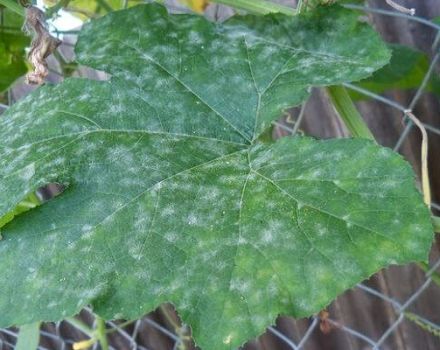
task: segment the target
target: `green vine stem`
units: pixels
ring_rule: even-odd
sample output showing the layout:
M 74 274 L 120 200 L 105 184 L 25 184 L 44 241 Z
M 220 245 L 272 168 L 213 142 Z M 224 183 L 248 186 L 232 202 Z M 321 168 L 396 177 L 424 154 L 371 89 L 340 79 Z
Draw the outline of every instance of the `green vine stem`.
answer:
M 437 337 L 440 337 L 440 330 L 438 327 L 431 323 L 429 323 L 417 315 L 413 313 L 409 312 L 404 312 L 404 316 L 409 320 L 413 322 L 421 328 Z
M 432 219 L 434 230 L 434 232 L 439 233 L 440 233 L 440 217 L 436 216 L 433 216 Z
M 96 315 L 95 314 L 96 320 L 96 328 L 94 331 L 81 321 L 80 321 L 75 318 L 68 318 L 67 321 L 79 329 L 90 337 L 90 339 L 84 340 L 73 344 L 73 350 L 82 350 L 87 349 L 98 341 L 100 344 L 102 350 L 109 350 L 109 345 L 107 337 L 107 333 L 111 333 L 106 330 L 106 325 L 105 320 Z
M 0 0 L 0 5 L 2 5 L 19 15 L 23 17 L 25 17 L 25 12 L 23 7 L 13 0 Z
M 360 114 L 354 104 L 344 86 L 338 85 L 340 86 L 333 86 L 327 87 L 327 92 L 331 100 L 333 105 L 349 131 L 355 137 L 359 137 L 374 140 L 376 140 Z
M 105 320 L 97 316 L 96 317 L 96 329 L 95 333 L 98 340 L 101 346 L 101 350 L 109 350 L 109 345 L 107 337 Z

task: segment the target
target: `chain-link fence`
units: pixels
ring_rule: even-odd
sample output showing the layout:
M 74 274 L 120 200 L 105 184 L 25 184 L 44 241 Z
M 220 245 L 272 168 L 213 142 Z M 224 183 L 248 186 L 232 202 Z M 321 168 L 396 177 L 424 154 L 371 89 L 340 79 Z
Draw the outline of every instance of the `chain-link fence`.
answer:
M 364 295 L 354 300 L 363 300 L 362 304 L 357 305 L 359 318 L 366 314 L 388 312 L 387 319 L 392 321 L 384 324 L 380 336 L 372 336 L 370 330 L 349 323 L 334 317 L 330 308 L 330 312 L 325 311 L 307 320 L 292 322 L 291 324 L 301 323 L 294 332 L 286 332 L 285 327 L 269 327 L 266 334 L 279 340 L 279 349 L 290 349 L 295 350 L 316 348 L 311 345 L 315 336 L 335 332 L 343 332 L 347 337 L 355 339 L 358 349 L 410 349 L 395 342 L 391 345 L 387 342 L 399 329 L 402 324 L 409 322 L 430 337 L 437 339 L 440 345 L 440 310 L 437 310 L 438 319 L 429 319 L 419 312 L 414 306 L 427 290 L 434 288 L 434 295 L 440 296 L 440 259 L 437 255 L 429 266 L 421 264 L 416 267 L 424 270 L 424 278 L 417 287 L 408 292 L 404 298 L 385 293 L 362 282 L 349 294 Z M 141 319 L 130 322 L 107 322 L 107 332 L 110 342 L 110 349 L 127 349 L 152 350 L 192 348 L 192 344 L 187 344 L 188 329 L 184 326 L 176 330 L 158 311 Z M 409 136 L 416 126 L 408 116 L 412 112 L 423 95 L 426 87 L 437 67 L 440 57 L 440 26 L 421 17 L 408 15 L 394 11 L 354 5 L 345 5 L 350 8 L 385 16 L 400 17 L 435 29 L 438 34 L 432 46 L 433 56 L 429 67 L 421 84 L 408 105 L 404 106 L 390 99 L 363 89 L 356 85 L 344 84 L 348 88 L 400 111 L 402 120 L 405 126 L 394 146 L 394 151 L 399 151 L 408 140 Z M 74 343 L 89 339 L 88 329 L 95 327 L 96 320 L 91 310 L 86 308 L 78 316 L 61 322 L 44 324 L 41 328 L 40 345 L 38 349 L 57 349 L 66 350 L 71 349 Z M 305 104 L 297 110 L 296 117 L 290 116 L 274 124 L 276 134 L 297 134 L 306 118 Z M 19 330 L 15 328 L 0 329 L 0 350 L 14 349 Z M 434 125 L 423 123 L 431 139 L 440 137 L 440 129 Z M 380 301 L 382 308 L 370 308 L 369 299 Z M 432 202 L 433 211 L 440 211 L 440 203 Z M 92 349 L 99 349 L 99 342 L 90 345 Z M 257 349 L 267 349 L 271 348 L 252 344 Z M 9 107 L 0 103 L 0 111 Z M 438 160 L 431 153 L 431 163 Z M 421 343 L 419 349 L 426 349 Z M 407 273 L 406 278 L 412 278 Z M 408 281 L 402 280 L 402 285 Z

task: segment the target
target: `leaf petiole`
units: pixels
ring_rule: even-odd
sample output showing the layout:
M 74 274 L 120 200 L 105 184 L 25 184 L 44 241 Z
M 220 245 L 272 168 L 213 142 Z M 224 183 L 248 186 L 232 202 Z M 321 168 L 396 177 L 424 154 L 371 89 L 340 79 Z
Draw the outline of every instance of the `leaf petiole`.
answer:
M 98 339 L 102 350 L 109 350 L 109 345 L 106 332 L 106 327 L 105 320 L 97 316 L 96 317 L 96 328 L 97 326 L 95 333 L 96 338 Z
M 439 233 L 440 233 L 440 217 L 436 216 L 432 216 L 432 220 L 434 229 L 434 232 Z
M 14 350 L 34 350 L 38 348 L 40 337 L 40 321 L 35 323 L 29 324 L 21 326 L 18 336 L 17 343 Z
M 342 120 L 353 137 L 358 137 L 372 140 L 376 140 L 360 114 L 354 104 L 345 88 L 341 85 L 337 86 L 331 86 L 327 87 L 327 92 L 331 100 L 334 107 Z

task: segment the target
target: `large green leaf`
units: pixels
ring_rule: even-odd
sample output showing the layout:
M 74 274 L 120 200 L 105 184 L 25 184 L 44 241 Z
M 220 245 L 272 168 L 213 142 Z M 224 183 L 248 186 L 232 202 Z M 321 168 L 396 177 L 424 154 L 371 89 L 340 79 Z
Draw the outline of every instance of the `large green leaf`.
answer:
M 426 259 L 433 235 L 428 211 L 414 186 L 413 172 L 400 156 L 363 139 L 318 141 L 308 138 L 286 138 L 273 144 L 259 144 L 256 139 L 284 109 L 306 99 L 308 86 L 331 84 L 363 78 L 387 62 L 389 54 L 377 35 L 353 14 L 336 6 L 298 19 L 279 16 L 235 18 L 222 25 L 210 23 L 201 17 L 186 15 L 168 17 L 159 5 L 147 5 L 112 14 L 86 25 L 76 48 L 79 62 L 112 74 L 110 82 L 70 79 L 55 87 L 45 86 L 9 110 L 0 122 L 0 215 L 8 212 L 29 193 L 46 183 L 57 182 L 67 185 L 63 195 L 14 219 L 3 230 L 4 239 L 0 244 L 0 325 L 25 324 L 40 320 L 56 320 L 75 313 L 88 303 L 104 318 L 135 318 L 167 301 L 174 303 L 184 322 L 191 325 L 196 342 L 208 350 L 232 349 L 262 332 L 280 313 L 301 317 L 317 312 L 339 294 L 386 265 Z
M 27 72 L 27 68 L 25 62 L 25 48 L 28 46 L 30 39 L 21 32 L 22 18 L 18 15 L 5 8 L 0 8 L 0 92 L 2 92 L 8 88 L 15 80 Z

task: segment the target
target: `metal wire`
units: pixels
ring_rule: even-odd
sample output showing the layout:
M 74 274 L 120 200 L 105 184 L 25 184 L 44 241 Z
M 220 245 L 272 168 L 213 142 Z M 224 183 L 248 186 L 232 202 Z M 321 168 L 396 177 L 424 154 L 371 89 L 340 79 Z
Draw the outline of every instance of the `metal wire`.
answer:
M 432 266 L 425 274 L 425 280 L 403 303 L 390 296 L 363 284 L 359 284 L 356 288 L 372 298 L 378 298 L 387 304 L 392 306 L 396 316 L 394 321 L 382 334 L 378 339 L 372 339 L 360 330 L 356 330 L 344 324 L 339 320 L 330 318 L 326 320 L 335 328 L 365 343 L 365 349 L 379 350 L 405 319 L 408 308 L 415 303 L 423 292 L 433 285 L 433 275 L 440 269 L 440 258 Z M 173 342 L 172 349 L 177 349 L 181 343 L 181 339 L 164 325 L 154 320 L 150 314 L 132 324 L 123 327 L 112 321 L 107 322 L 107 330 L 112 336 L 119 336 L 121 342 L 126 342 L 123 348 L 112 345 L 110 349 L 156 350 L 138 344 L 138 336 L 145 330 L 154 329 Z M 68 321 L 53 323 L 51 327 L 43 327 L 40 333 L 40 344 L 51 343 L 50 350 L 61 349 L 59 350 L 70 349 L 73 343 L 88 337 L 75 324 Z M 412 110 L 420 99 L 429 81 L 440 58 L 440 53 L 436 53 L 426 74 L 421 85 L 415 94 L 407 108 L 395 101 L 363 89 L 351 84 L 345 84 L 346 87 L 355 90 L 402 112 L 402 119 L 405 123 L 406 110 Z M 285 344 L 287 348 L 294 350 L 304 349 L 313 338 L 320 321 L 319 316 L 310 318 L 310 325 L 298 341 L 291 339 L 277 328 L 269 327 L 268 332 Z M 349 8 L 366 11 L 387 16 L 400 17 L 423 24 L 435 29 L 440 33 L 440 26 L 418 16 L 409 16 L 399 13 L 355 5 L 344 5 Z M 0 350 L 14 349 L 19 329 L 0 329 Z M 273 123 L 277 127 L 294 135 L 297 131 L 305 115 L 305 103 L 291 129 L 286 123 Z M 410 121 L 406 121 L 406 126 L 393 148 L 398 151 L 407 140 L 414 123 Z M 440 326 L 420 315 L 415 315 L 419 320 L 433 329 L 440 330 Z M 80 334 L 78 339 L 69 339 L 64 336 L 63 327 L 75 331 Z M 425 128 L 431 132 L 431 136 L 440 136 L 440 129 L 424 123 Z M 82 313 L 82 318 L 94 321 L 94 316 L 91 310 L 87 308 Z M 440 210 L 440 203 L 432 203 L 431 208 Z M 46 350 L 49 348 L 39 345 L 38 350 Z M 9 107 L 0 103 L 1 110 Z M 98 349 L 99 344 L 95 343 L 94 349 Z M 440 36 L 437 34 L 436 43 Z

